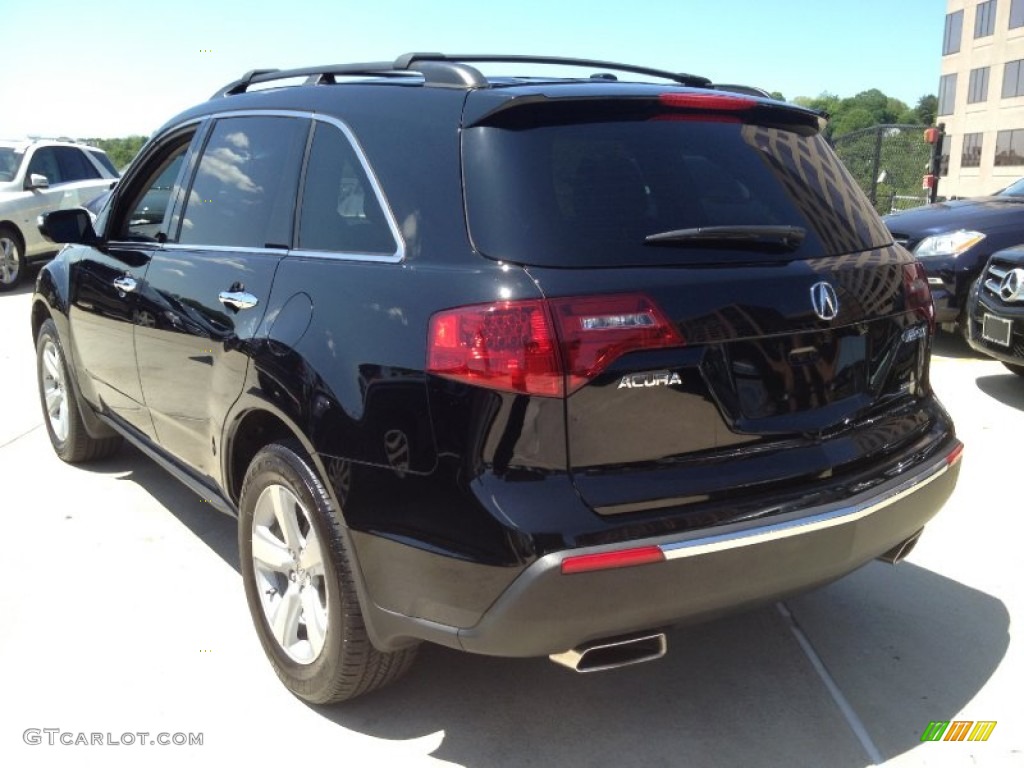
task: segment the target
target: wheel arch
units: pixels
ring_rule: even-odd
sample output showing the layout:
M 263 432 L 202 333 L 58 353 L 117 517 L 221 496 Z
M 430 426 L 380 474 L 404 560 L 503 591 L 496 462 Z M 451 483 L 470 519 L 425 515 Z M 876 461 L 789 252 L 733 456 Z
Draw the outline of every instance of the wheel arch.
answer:
M 23 233 L 20 228 L 13 220 L 7 219 L 0 219 L 0 229 L 6 228 L 12 230 L 19 242 L 23 256 L 25 249 L 25 238 Z
M 223 463 L 224 489 L 232 502 L 238 505 L 246 472 L 255 455 L 265 446 L 275 442 L 290 441 L 298 442 L 332 495 L 334 491 L 326 481 L 327 475 L 310 442 L 298 427 L 287 416 L 265 403 L 252 403 L 236 410 L 231 419 L 223 441 Z

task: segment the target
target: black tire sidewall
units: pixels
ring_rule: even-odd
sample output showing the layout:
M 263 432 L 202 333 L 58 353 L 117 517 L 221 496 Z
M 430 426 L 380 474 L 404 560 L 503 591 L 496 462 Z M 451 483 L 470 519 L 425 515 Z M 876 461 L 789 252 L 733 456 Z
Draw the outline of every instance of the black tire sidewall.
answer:
M 240 565 L 248 606 L 262 646 L 278 674 L 289 688 L 300 697 L 312 701 L 323 699 L 343 662 L 345 630 L 345 609 L 342 596 L 343 589 L 335 563 L 332 549 L 335 536 L 325 516 L 334 512 L 317 497 L 321 493 L 326 494 L 312 470 L 298 454 L 289 447 L 275 444 L 257 454 L 245 479 L 239 509 L 239 547 Z M 318 658 L 310 664 L 300 664 L 289 658 L 274 637 L 259 600 L 252 558 L 252 531 L 254 507 L 261 494 L 269 485 L 282 485 L 293 492 L 309 512 L 321 546 L 327 585 L 328 627 L 323 648 Z
M 41 326 L 36 345 L 36 364 L 37 386 L 45 427 L 54 451 L 63 460 L 67 460 L 70 448 L 74 443 L 79 426 L 77 422 L 78 412 L 65 355 L 56 327 L 52 319 L 48 319 Z M 52 341 L 56 349 L 63 375 L 68 414 L 68 434 L 64 441 L 58 439 L 53 429 L 46 404 L 43 386 L 44 369 L 43 360 L 43 349 L 47 340 Z

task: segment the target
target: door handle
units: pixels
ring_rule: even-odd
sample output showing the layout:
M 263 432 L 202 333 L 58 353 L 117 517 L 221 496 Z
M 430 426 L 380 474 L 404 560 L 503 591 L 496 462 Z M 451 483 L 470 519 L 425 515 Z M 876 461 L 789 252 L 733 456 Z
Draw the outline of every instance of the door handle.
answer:
M 241 291 L 223 291 L 219 293 L 218 298 L 221 303 L 236 310 L 248 309 L 257 305 L 258 299 L 253 295 L 247 292 Z
M 120 292 L 122 297 L 123 297 L 125 293 L 134 292 L 137 286 L 136 280 L 128 276 L 121 276 L 113 280 L 114 287 Z

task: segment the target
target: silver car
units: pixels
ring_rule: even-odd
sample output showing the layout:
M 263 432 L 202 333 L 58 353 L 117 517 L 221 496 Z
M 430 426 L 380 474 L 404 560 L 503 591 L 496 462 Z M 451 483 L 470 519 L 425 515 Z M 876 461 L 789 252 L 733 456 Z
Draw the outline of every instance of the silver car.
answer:
M 44 212 L 86 204 L 106 190 L 119 175 L 107 156 L 101 149 L 68 141 L 36 139 L 23 141 L 0 141 L 0 293 L 16 286 L 24 274 L 28 262 L 52 256 L 56 251 L 54 244 L 45 240 L 39 233 L 36 224 L 37 217 Z

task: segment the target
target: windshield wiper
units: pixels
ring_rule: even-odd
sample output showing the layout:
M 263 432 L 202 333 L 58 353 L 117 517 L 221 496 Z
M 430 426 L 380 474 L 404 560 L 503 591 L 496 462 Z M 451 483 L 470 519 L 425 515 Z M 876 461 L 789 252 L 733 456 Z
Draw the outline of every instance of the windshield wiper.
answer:
M 789 251 L 796 250 L 802 243 L 806 235 L 806 230 L 800 227 L 784 225 L 733 225 L 731 226 L 715 226 L 681 229 L 652 234 L 645 237 L 645 244 L 652 245 L 741 248 L 746 249 L 776 248 Z

